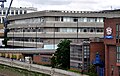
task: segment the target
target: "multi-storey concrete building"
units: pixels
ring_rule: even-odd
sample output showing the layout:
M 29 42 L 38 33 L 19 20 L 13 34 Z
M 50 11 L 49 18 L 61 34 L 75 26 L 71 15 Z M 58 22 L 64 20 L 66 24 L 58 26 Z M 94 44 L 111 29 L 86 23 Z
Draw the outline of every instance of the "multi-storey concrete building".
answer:
M 28 7 L 27 9 L 26 7 L 20 7 L 20 8 L 12 7 L 10 8 L 10 11 L 8 15 L 20 15 L 20 14 L 26 14 L 26 13 L 35 12 L 37 11 L 37 8 L 34 8 L 34 7 Z M 0 39 L 0 44 L 1 44 L 1 40 L 4 40 L 4 39 L 2 39 L 4 37 L 4 25 L 2 24 L 3 23 L 3 20 L 7 12 L 8 8 L 6 7 L 5 8 L 0 8 L 0 37 L 1 39 Z M 0 46 L 1 46 L 1 45 Z
M 24 14 L 32 12 L 36 12 L 37 10 L 37 8 L 31 7 L 22 7 L 18 8 L 14 7 L 11 7 L 10 10 L 9 15 L 17 15 Z M 3 23 L 3 20 L 7 12 L 8 8 L 6 7 L 4 8 L 0 8 L 0 23 Z
M 21 15 L 11 16 L 9 18 L 10 24 L 9 24 L 7 29 L 9 29 L 8 35 L 7 33 L 9 39 L 7 43 L 8 43 L 9 46 L 29 47 L 49 48 L 50 47 L 54 48 L 56 47 L 55 45 L 62 39 L 69 39 L 74 42 L 81 42 L 81 39 L 88 40 L 89 40 L 90 37 L 98 37 L 103 38 L 103 28 L 104 22 L 103 22 L 105 17 L 113 17 L 120 16 L 119 14 L 111 11 L 110 12 L 106 12 L 100 11 L 101 12 L 85 11 L 59 11 L 45 10 L 47 11 L 42 11 L 31 13 Z
M 70 46 L 70 69 L 81 71 L 83 70 L 87 72 L 89 68 L 90 64 L 92 64 L 94 59 L 95 59 L 95 56 L 97 52 L 101 53 L 99 54 L 103 56 L 102 59 L 104 59 L 104 55 L 103 57 L 104 53 L 103 55 L 104 50 L 103 47 L 104 49 L 103 40 L 104 39 L 96 38 L 90 38 L 89 41 L 84 41 L 77 43 L 71 43 Z M 96 47 L 97 46 L 99 47 Z
M 88 67 L 90 63 L 90 56 L 89 58 L 90 54 L 89 55 L 90 51 L 90 45 L 89 47 L 90 43 L 89 41 L 87 42 L 83 42 L 75 44 L 77 43 L 71 43 L 70 46 L 70 69 L 76 70 L 80 71 L 84 69 L 85 70 L 87 71 Z

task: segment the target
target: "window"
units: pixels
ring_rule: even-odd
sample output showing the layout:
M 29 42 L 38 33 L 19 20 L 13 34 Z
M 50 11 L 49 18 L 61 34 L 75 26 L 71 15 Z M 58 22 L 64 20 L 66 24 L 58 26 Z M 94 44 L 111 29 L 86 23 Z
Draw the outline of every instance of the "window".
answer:
M 97 32 L 100 32 L 99 28 L 98 30 L 97 28 Z
M 18 14 L 18 10 L 16 10 L 15 12 L 16 16 Z
M 55 17 L 55 21 L 59 21 L 61 19 L 59 17 Z
M 116 43 L 120 43 L 120 24 L 117 24 L 116 27 Z
M 60 32 L 77 32 L 76 28 L 60 28 Z
M 20 14 L 22 14 L 22 10 L 20 10 Z
M 2 13 L 0 9 L 0 11 L 0 16 Z
M 47 57 L 41 57 L 41 61 L 46 62 L 50 62 L 50 59 Z
M 11 14 L 14 15 L 14 10 L 11 10 Z
M 84 29 L 84 32 L 87 32 L 87 29 Z
M 63 22 L 63 17 L 61 17 L 61 21 Z
M 84 18 L 78 18 L 78 22 L 84 22 Z
M 5 9 L 4 11 L 3 9 L 3 15 L 7 14 L 6 13 Z
M 96 18 L 87 18 L 87 22 L 96 22 Z
M 71 22 L 71 18 L 69 17 L 63 17 L 63 21 L 66 22 Z
M 84 18 L 84 22 L 87 22 L 87 18 Z
M 97 18 L 97 22 L 103 22 L 103 18 Z
M 0 19 L 0 23 L 3 23 L 1 21 L 1 17 Z
M 62 28 L 61 27 L 60 32 L 67 32 L 67 28 Z
M 24 14 L 28 13 L 26 12 L 28 11 L 24 10 Z
M 120 63 L 120 46 L 117 46 L 117 63 Z
M 73 18 L 73 22 L 78 22 L 78 19 L 77 18 Z
M 17 20 L 15 20 L 15 24 L 19 24 L 30 23 L 40 23 L 41 26 L 42 24 L 41 19 L 43 18 L 31 18 L 29 19 Z
M 93 32 L 93 29 L 90 29 L 90 32 Z

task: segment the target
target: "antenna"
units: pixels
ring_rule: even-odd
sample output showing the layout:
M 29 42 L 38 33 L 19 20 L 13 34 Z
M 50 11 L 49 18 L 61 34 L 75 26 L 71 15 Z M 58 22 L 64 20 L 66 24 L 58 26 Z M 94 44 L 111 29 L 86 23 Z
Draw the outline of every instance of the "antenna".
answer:
M 111 9 L 112 11 L 112 7 L 111 5 Z
M 4 8 L 4 2 L 8 2 L 5 0 L 0 0 L 0 2 L 2 2 L 1 6 L 0 4 L 1 8 Z

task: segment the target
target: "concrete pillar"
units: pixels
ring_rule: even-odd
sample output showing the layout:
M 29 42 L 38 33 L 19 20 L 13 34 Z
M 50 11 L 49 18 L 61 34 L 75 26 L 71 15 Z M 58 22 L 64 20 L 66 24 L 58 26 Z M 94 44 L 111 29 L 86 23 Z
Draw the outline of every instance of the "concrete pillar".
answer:
M 10 53 L 10 58 L 12 58 L 12 53 Z
M 1 56 L 2 56 L 1 52 L 0 55 Z

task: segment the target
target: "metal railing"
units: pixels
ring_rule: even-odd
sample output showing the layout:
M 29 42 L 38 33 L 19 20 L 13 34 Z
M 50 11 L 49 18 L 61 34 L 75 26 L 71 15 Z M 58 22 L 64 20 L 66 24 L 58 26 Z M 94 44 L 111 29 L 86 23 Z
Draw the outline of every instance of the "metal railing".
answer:
M 25 69 L 31 71 L 39 72 L 42 73 L 47 74 L 53 76 L 86 76 L 88 75 L 83 75 L 76 73 L 72 72 L 59 69 L 48 67 L 34 64 L 30 63 L 21 62 L 17 60 L 8 59 L 0 57 L 0 64 L 8 65 L 8 66 L 20 68 Z

